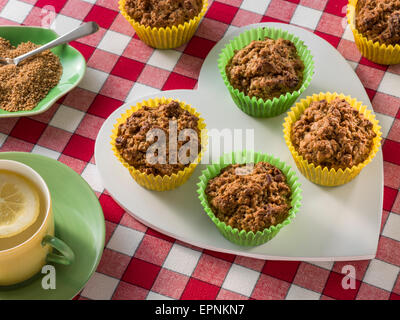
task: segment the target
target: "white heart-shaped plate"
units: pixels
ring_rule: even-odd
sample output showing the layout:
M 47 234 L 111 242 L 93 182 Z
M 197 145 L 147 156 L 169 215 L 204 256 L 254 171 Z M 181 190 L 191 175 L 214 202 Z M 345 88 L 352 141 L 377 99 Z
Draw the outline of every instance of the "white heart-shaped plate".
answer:
M 305 179 L 298 171 L 283 138 L 283 125 L 285 114 L 271 119 L 257 119 L 244 114 L 233 102 L 222 80 L 217 67 L 218 56 L 221 50 L 230 40 L 247 29 L 261 27 L 272 27 L 284 29 L 302 39 L 312 52 L 315 64 L 315 74 L 309 87 L 302 97 L 321 92 L 338 92 L 358 99 L 372 109 L 371 104 L 363 86 L 351 67 L 335 48 L 323 39 L 304 29 L 286 24 L 264 23 L 243 27 L 230 33 L 217 43 L 204 62 L 199 79 L 198 90 L 173 90 L 138 98 L 123 105 L 106 120 L 97 137 L 95 152 L 95 160 L 104 186 L 115 200 L 138 220 L 151 228 L 192 245 L 216 251 L 270 260 L 291 260 L 320 261 L 372 259 L 376 253 L 380 229 L 383 198 L 383 160 L 381 150 L 355 180 L 343 186 L 332 188 L 318 186 Z M 199 165 L 190 179 L 182 186 L 175 190 L 160 193 L 142 188 L 131 177 L 128 171 L 116 158 L 111 150 L 110 141 L 111 130 L 121 114 L 137 102 L 150 98 L 163 96 L 175 98 L 193 105 L 205 120 L 208 129 L 254 129 L 255 139 L 254 150 L 271 154 L 288 163 L 298 174 L 303 190 L 302 206 L 295 219 L 291 224 L 283 228 L 275 238 L 265 244 L 254 247 L 241 247 L 230 242 L 222 236 L 203 210 L 196 193 L 198 178 L 205 165 Z M 213 154 L 213 159 L 220 155 Z

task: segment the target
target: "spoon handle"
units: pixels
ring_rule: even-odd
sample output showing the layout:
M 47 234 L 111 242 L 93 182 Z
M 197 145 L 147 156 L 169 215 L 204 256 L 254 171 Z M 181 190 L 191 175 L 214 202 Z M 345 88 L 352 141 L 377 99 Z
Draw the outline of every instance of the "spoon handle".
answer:
M 77 39 L 94 33 L 98 31 L 99 27 L 96 22 L 90 22 L 83 24 L 74 30 L 62 36 L 57 38 L 50 42 L 40 47 L 22 55 L 14 58 L 14 62 L 16 65 L 22 61 L 45 50 L 50 49 L 57 46 Z

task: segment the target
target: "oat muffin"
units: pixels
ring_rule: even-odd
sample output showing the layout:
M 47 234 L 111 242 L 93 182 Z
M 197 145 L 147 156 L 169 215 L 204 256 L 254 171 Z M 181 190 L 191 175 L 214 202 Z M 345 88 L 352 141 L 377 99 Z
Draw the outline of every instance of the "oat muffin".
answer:
M 164 28 L 181 25 L 199 15 L 202 9 L 202 0 L 127 0 L 125 4 L 125 9 L 128 15 L 133 19 L 144 26 L 148 26 L 152 28 Z
M 236 51 L 234 55 L 226 66 L 225 70 L 229 81 L 232 86 L 250 97 L 260 98 L 264 100 L 268 100 L 297 90 L 301 87 L 303 80 L 304 64 L 297 52 L 296 46 L 291 41 L 283 39 L 274 40 L 266 37 L 264 40 L 253 41 L 241 50 Z
M 288 217 L 291 206 L 291 190 L 282 171 L 274 166 L 266 162 L 257 162 L 254 167 L 241 164 L 229 165 L 221 170 L 217 176 L 209 180 L 205 192 L 210 207 L 214 214 L 219 220 L 232 227 L 241 230 L 257 232 L 278 224 L 282 222 Z
M 355 21 L 357 30 L 370 40 L 381 43 L 381 44 L 392 45 L 400 44 L 400 0 L 358 0 L 356 8 L 356 16 Z
M 115 146 L 121 157 L 130 165 L 141 172 L 149 175 L 170 176 L 177 173 L 190 165 L 197 157 L 201 149 L 199 123 L 199 118 L 182 108 L 176 100 L 169 103 L 161 104 L 156 107 L 152 107 L 144 106 L 135 112 L 123 123 L 119 125 L 117 135 L 115 139 Z M 188 152 L 186 155 L 191 157 L 189 163 L 180 163 L 178 153 L 174 152 L 176 154 L 171 158 L 177 160 L 171 162 L 169 144 L 169 136 L 174 132 L 173 122 L 176 126 L 177 151 L 190 140 L 197 148 L 197 154 L 193 155 Z M 146 155 L 149 147 L 158 141 L 158 137 L 150 132 L 153 129 L 160 129 L 165 133 L 166 141 L 166 157 L 157 162 L 157 157 L 150 157 L 151 162 L 148 162 Z M 189 136 L 183 141 L 178 141 L 179 134 L 186 129 L 190 129 L 193 134 Z M 154 155 L 154 151 L 150 153 Z
M 373 124 L 349 104 L 345 99 L 336 98 L 329 103 L 327 100 L 313 101 L 300 117 L 293 125 L 291 131 L 291 138 L 294 148 L 305 160 L 317 166 L 332 168 L 336 170 L 350 168 L 364 162 L 368 157 L 373 146 L 373 139 L 377 136 L 373 129 Z

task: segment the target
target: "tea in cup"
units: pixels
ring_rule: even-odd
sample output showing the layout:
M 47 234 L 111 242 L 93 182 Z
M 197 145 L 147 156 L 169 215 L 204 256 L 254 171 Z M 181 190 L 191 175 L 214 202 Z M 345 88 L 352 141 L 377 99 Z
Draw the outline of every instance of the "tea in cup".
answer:
M 50 192 L 43 178 L 35 171 L 27 165 L 12 160 L 0 160 L 0 286 L 8 286 L 25 281 L 41 271 L 42 267 L 48 263 L 57 263 L 65 265 L 71 264 L 75 258 L 71 249 L 61 240 L 54 236 L 54 218 L 52 209 Z M 53 252 L 54 247 L 59 253 Z

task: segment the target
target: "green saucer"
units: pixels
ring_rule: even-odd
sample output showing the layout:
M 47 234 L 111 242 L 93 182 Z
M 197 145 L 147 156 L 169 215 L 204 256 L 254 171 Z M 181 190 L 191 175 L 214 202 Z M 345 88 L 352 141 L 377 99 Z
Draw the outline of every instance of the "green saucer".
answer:
M 40 155 L 18 152 L 0 152 L 0 159 L 14 160 L 26 164 L 38 172 L 48 185 L 52 199 L 55 221 L 55 235 L 67 243 L 75 253 L 75 261 L 71 266 L 54 265 L 56 272 L 56 289 L 44 290 L 41 285 L 43 275 L 39 274 L 24 283 L 10 287 L 0 287 L 0 300 L 5 299 L 72 299 L 82 289 L 96 269 L 100 260 L 103 251 L 105 238 L 105 224 L 102 209 L 96 196 L 87 183 L 74 171 L 60 162 Z
M 34 109 L 27 111 L 10 112 L 0 109 L 0 118 L 5 117 L 9 117 L 32 116 L 44 112 L 50 108 L 57 100 L 77 86 L 84 76 L 86 68 L 86 61 L 80 52 L 71 46 L 65 44 L 56 47 L 51 50 L 54 54 L 58 56 L 63 68 L 63 73 L 58 85 L 51 89 L 45 98 L 40 101 Z M 22 26 L 0 26 L 0 37 L 4 38 L 10 41 L 13 46 L 16 46 L 20 43 L 30 41 L 36 44 L 41 45 L 48 43 L 58 37 L 57 33 L 54 31 L 46 28 Z

